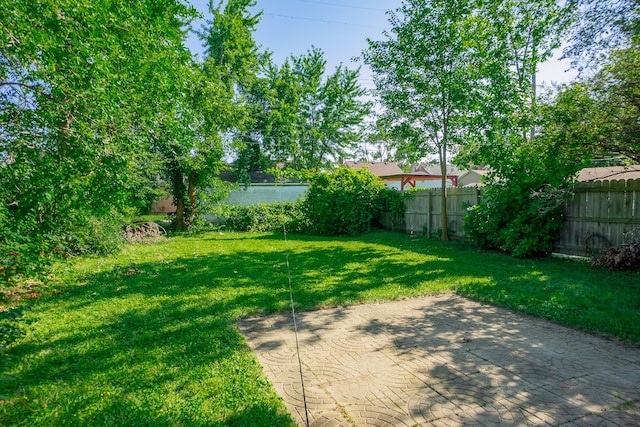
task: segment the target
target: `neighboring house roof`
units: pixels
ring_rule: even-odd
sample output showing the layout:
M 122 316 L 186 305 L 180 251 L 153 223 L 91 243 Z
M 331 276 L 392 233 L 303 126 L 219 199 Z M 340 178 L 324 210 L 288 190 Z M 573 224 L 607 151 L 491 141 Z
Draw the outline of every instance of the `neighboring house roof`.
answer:
M 472 169 L 474 170 L 469 170 L 463 173 L 459 176 L 459 179 L 461 179 L 465 178 L 470 175 L 475 174 L 479 175 L 480 176 L 484 176 L 486 175 L 491 171 L 487 170 L 482 170 Z
M 388 176 L 398 175 L 403 173 L 402 169 L 395 163 L 391 162 L 365 162 L 349 161 L 345 161 L 344 164 L 347 167 L 351 169 L 358 170 L 363 168 L 367 168 L 370 172 L 381 178 Z
M 640 165 L 634 165 L 630 166 L 615 166 L 607 167 L 585 168 L 579 171 L 577 181 L 582 182 L 612 180 L 617 180 L 640 179 Z
M 473 169 L 465 172 L 461 174 L 458 178 L 459 186 L 465 187 L 472 186 L 479 186 L 483 185 L 482 181 L 482 177 L 486 176 L 490 171 L 485 169 Z
M 414 172 L 424 172 L 430 175 L 436 175 L 441 176 L 441 170 L 440 165 L 425 165 L 416 167 Z M 463 174 L 467 170 L 463 170 L 455 166 L 450 164 L 446 164 L 447 175 L 452 175 L 459 176 Z

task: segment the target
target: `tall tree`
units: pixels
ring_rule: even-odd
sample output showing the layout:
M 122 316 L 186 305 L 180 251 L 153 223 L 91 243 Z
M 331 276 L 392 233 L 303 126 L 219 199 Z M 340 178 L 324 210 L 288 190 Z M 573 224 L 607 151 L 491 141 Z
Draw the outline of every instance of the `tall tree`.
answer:
M 188 77 L 183 86 L 183 97 L 176 100 L 170 126 L 157 140 L 164 157 L 165 175 L 169 181 L 176 206 L 175 229 L 182 230 L 188 228 L 195 220 L 206 187 L 220 187 L 221 183 L 217 176 L 222 164 L 221 160 L 224 154 L 224 136 L 240 132 L 247 120 L 247 112 L 243 98 L 243 88 L 257 71 L 258 61 L 257 48 L 252 35 L 260 18 L 260 13 L 254 15 L 248 10 L 256 4 L 254 0 L 231 0 L 219 2 L 216 6 L 212 0 L 209 5 L 212 16 L 199 33 L 206 50 L 203 64 L 194 64 L 182 72 Z
M 558 48 L 574 17 L 574 10 L 571 5 L 560 6 L 556 0 L 505 0 L 500 2 L 485 2 L 480 8 L 480 14 L 487 26 L 486 36 L 491 41 L 484 55 L 487 66 L 487 77 L 491 83 L 487 88 L 488 106 L 478 118 L 484 122 L 488 137 L 480 140 L 486 150 L 480 150 L 480 158 L 475 158 L 475 163 L 490 164 L 495 170 L 500 168 L 500 159 L 508 158 L 511 148 L 534 138 L 537 101 L 537 92 L 536 75 L 539 65 L 551 57 L 554 50 Z
M 600 117 L 603 122 L 607 124 L 605 131 L 597 139 L 596 148 L 601 152 L 611 152 L 620 154 L 640 163 L 640 34 L 633 38 L 631 47 L 610 52 L 609 63 L 592 79 L 592 89 L 599 106 L 596 117 Z
M 217 114 L 221 117 L 230 113 L 232 95 L 224 84 L 218 80 L 208 80 L 202 69 L 202 64 L 192 63 L 180 68 L 182 77 L 175 82 L 180 84 L 179 95 L 167 101 L 167 113 L 159 123 L 154 134 L 154 148 L 161 159 L 163 176 L 170 185 L 170 191 L 176 205 L 176 214 L 174 225 L 177 230 L 184 230 L 194 223 L 201 201 L 200 194 L 205 186 L 218 187 L 217 174 L 222 164 L 223 146 L 219 128 L 205 119 L 205 115 Z
M 368 50 L 364 52 L 364 59 L 372 68 L 378 93 L 396 130 L 401 133 L 410 148 L 405 147 L 404 152 L 413 152 L 410 160 L 416 161 L 430 154 L 438 154 L 442 177 L 442 240 L 448 240 L 448 222 L 446 208 L 446 166 L 451 150 L 463 141 L 464 137 L 469 131 L 472 118 L 479 104 L 478 96 L 485 87 L 482 74 L 482 47 L 476 42 L 484 40 L 483 29 L 477 22 L 472 0 L 405 0 L 400 8 L 390 14 L 391 31 L 385 41 L 369 41 Z
M 297 96 L 295 80 L 288 62 L 280 69 L 273 64 L 270 52 L 265 52 L 260 57 L 260 70 L 255 79 L 250 80 L 245 92 L 249 111 L 249 119 L 244 129 L 244 133 L 237 137 L 233 148 L 236 156 L 235 163 L 238 182 L 249 183 L 249 172 L 266 170 L 272 167 L 278 162 L 287 161 L 289 149 L 293 146 L 295 135 L 294 129 L 297 118 Z
M 398 152 L 395 137 L 388 128 L 387 124 L 383 117 L 379 116 L 374 116 L 372 121 L 368 123 L 364 133 L 363 138 L 356 149 L 355 153 L 359 160 L 365 161 L 392 162 L 401 160 L 402 155 Z
M 155 167 L 150 148 L 152 141 L 150 134 L 163 111 L 159 111 L 149 100 L 172 98 L 174 65 L 188 61 L 189 55 L 184 45 L 185 29 L 195 14 L 194 10 L 175 0 L 143 0 L 131 3 L 78 0 L 42 0 L 34 1 L 0 0 L 0 10 L 6 11 L 0 23 L 0 185 L 3 189 L 0 201 L 8 210 L 14 230 L 18 230 L 25 250 L 44 253 L 89 249 L 85 237 L 101 227 L 114 215 L 125 212 L 144 188 L 145 179 Z M 92 244 L 100 245 L 109 240 L 97 232 Z
M 552 101 L 547 104 L 543 110 L 545 120 L 541 124 L 542 135 L 546 141 L 553 140 L 563 141 L 575 147 L 575 156 L 583 160 L 614 157 L 620 161 L 640 162 L 640 48 L 638 39 L 630 48 L 612 51 L 608 58 L 608 63 L 592 77 L 561 88 Z
M 592 0 L 572 0 L 568 4 L 577 7 L 578 17 L 571 28 L 568 46 L 564 52 L 564 56 L 573 60 L 572 65 L 582 71 L 588 71 L 587 76 L 572 84 L 561 88 L 553 101 L 545 106 L 547 120 L 541 125 L 545 136 L 552 135 L 559 139 L 572 141 L 581 147 L 581 158 L 603 157 L 640 161 L 639 120 L 640 100 L 640 78 L 637 71 L 640 66 L 640 2 L 636 0 L 613 0 L 604 2 Z
M 291 57 L 280 67 L 270 62 L 266 64 L 262 83 L 254 93 L 254 101 L 263 112 L 262 118 L 258 124 L 254 143 L 261 146 L 266 157 L 273 161 L 286 161 L 295 170 L 316 170 L 329 165 L 340 157 L 344 156 L 347 149 L 352 148 L 359 137 L 359 132 L 364 118 L 370 111 L 371 103 L 362 99 L 366 91 L 358 85 L 359 70 L 352 70 L 341 65 L 325 78 L 326 64 L 322 50 L 312 47 L 305 55 Z
M 500 79 L 491 78 L 492 83 L 488 89 L 490 107 L 478 116 L 485 125 L 484 137 L 468 143 L 459 157 L 460 162 L 489 165 L 492 169 L 483 203 L 471 211 L 465 225 L 467 230 L 479 243 L 508 251 L 517 257 L 549 252 L 556 233 L 562 223 L 562 205 L 565 187 L 583 160 L 572 155 L 573 146 L 559 140 L 546 139 L 540 132 L 540 118 L 544 113 L 536 89 L 535 75 L 539 64 L 545 61 L 558 46 L 573 17 L 571 5 L 565 6 L 554 0 L 507 0 L 499 2 L 486 2 L 480 14 L 488 25 L 491 43 L 487 57 L 491 65 Z
M 461 163 L 489 165 L 500 179 L 507 179 L 502 174 L 503 167 L 507 175 L 511 169 L 510 160 L 518 151 L 517 147 L 523 144 L 530 144 L 535 136 L 537 114 L 536 74 L 540 64 L 548 59 L 559 46 L 573 19 L 573 9 L 571 5 L 561 6 L 554 0 L 506 0 L 499 2 L 480 2 L 478 15 L 486 27 L 484 37 L 489 42 L 483 55 L 485 77 L 490 84 L 486 86 L 484 104 L 477 115 L 475 125 L 483 131 L 466 143 L 463 151 L 457 160 Z

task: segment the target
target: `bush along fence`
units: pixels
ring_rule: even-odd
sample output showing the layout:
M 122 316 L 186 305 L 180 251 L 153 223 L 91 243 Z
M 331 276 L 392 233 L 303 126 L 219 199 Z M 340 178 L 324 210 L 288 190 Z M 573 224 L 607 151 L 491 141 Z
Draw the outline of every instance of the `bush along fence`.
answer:
M 566 221 L 558 239 L 554 242 L 554 251 L 568 255 L 591 256 L 611 247 L 616 247 L 640 238 L 640 180 L 618 180 L 578 183 L 573 187 L 573 196 L 565 202 L 565 213 Z M 442 226 L 441 209 L 441 189 L 418 191 L 406 201 L 405 224 L 406 231 L 413 234 L 438 235 Z M 482 187 L 447 189 L 447 210 L 450 236 L 457 238 L 465 238 L 464 221 L 468 206 L 477 205 L 482 199 Z

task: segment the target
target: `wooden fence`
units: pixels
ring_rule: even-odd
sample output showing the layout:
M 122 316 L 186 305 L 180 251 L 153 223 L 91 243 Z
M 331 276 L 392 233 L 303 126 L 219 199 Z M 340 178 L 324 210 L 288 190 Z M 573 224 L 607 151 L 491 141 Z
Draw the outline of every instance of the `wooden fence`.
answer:
M 554 244 L 554 250 L 558 252 L 573 255 L 590 256 L 610 247 L 622 245 L 640 237 L 640 180 L 614 180 L 579 183 L 575 186 L 573 198 L 567 201 L 565 207 L 566 221 L 559 238 Z
M 640 180 L 629 180 L 625 181 L 608 181 L 580 183 L 574 187 L 573 197 L 565 202 L 566 223 L 554 245 L 554 251 L 570 255 L 588 256 L 613 246 L 618 246 L 640 237 Z M 405 215 L 406 232 L 438 236 L 442 228 L 441 207 L 441 189 L 416 192 L 407 202 L 407 209 Z M 471 187 L 447 189 L 447 207 L 449 234 L 453 237 L 464 238 L 463 225 L 468 206 L 478 204 L 482 197 L 482 188 Z
M 436 189 L 435 190 L 421 191 L 415 193 L 407 202 L 407 209 L 405 215 L 405 220 L 406 230 L 411 233 L 420 233 L 428 235 L 439 235 L 442 228 L 442 189 Z M 451 237 L 464 237 L 463 225 L 467 210 L 467 206 L 479 204 L 481 192 L 477 187 L 470 187 L 468 188 L 459 188 L 447 189 L 447 210 L 449 233 Z

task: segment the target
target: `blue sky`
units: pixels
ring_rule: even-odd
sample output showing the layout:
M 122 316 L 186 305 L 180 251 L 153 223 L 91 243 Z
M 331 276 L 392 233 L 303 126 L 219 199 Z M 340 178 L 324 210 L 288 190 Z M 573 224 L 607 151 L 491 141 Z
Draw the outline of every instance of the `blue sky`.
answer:
M 361 63 L 353 62 L 352 58 L 359 56 L 367 46 L 367 38 L 382 40 L 382 32 L 390 27 L 385 11 L 399 7 L 402 0 L 258 0 L 256 10 L 263 10 L 264 15 L 254 35 L 256 42 L 266 49 L 272 51 L 275 62 L 281 64 L 287 56 L 304 54 L 312 45 L 323 49 L 327 63 L 327 71 L 331 73 L 340 62 L 352 69 L 362 66 L 360 84 L 367 89 L 374 88 L 369 69 Z M 572 80 L 575 76 L 575 72 L 564 73 L 569 64 L 559 62 L 555 58 L 540 67 L 538 78 L 538 83 L 565 82 Z M 208 16 L 208 0 L 189 0 L 203 15 Z M 195 52 L 202 52 L 199 40 L 194 36 L 188 40 L 188 47 Z

